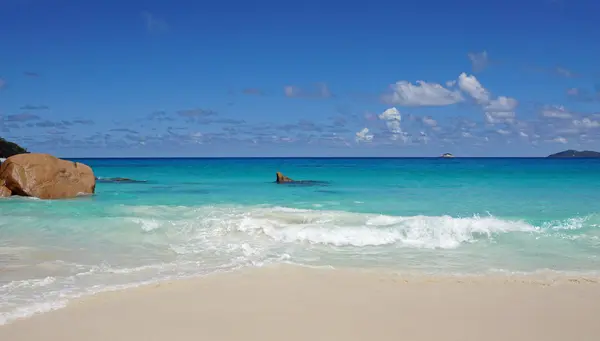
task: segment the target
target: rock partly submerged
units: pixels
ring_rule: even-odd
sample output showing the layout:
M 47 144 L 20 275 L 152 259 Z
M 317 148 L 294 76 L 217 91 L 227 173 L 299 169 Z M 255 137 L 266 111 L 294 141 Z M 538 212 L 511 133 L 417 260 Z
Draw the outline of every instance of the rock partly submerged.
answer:
M 276 172 L 276 182 L 280 184 L 283 183 L 290 183 L 294 182 L 294 180 L 286 176 L 285 176 L 280 172 Z
M 276 183 L 279 184 L 295 185 L 308 186 L 320 186 L 328 184 L 329 183 L 324 181 L 304 180 L 294 180 L 284 175 L 280 172 L 276 172 Z
M 2 164 L 0 168 L 0 181 L 4 181 L 4 186 L 14 195 L 33 197 L 44 199 L 60 199 L 73 198 L 78 196 L 94 194 L 96 182 L 94 174 L 90 167 L 82 163 L 63 160 L 48 154 L 32 153 L 14 155 L 8 158 Z

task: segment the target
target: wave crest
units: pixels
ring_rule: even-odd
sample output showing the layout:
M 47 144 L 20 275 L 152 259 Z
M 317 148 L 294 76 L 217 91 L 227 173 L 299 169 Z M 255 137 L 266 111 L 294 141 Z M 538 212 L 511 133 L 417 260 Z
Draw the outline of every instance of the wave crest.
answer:
M 304 243 L 329 245 L 341 247 L 345 246 L 360 247 L 391 245 L 402 247 L 431 248 L 457 248 L 463 243 L 473 242 L 482 238 L 490 238 L 497 234 L 509 232 L 533 232 L 538 228 L 523 221 L 504 220 L 493 217 L 478 217 L 458 218 L 447 216 L 417 216 L 407 217 L 333 211 L 305 210 L 280 207 L 233 207 L 185 208 L 181 207 L 161 208 L 159 214 L 154 207 L 149 214 L 142 214 L 143 207 L 135 207 L 137 219 L 132 219 L 145 231 L 153 231 L 163 227 L 181 226 L 187 233 L 212 232 L 221 235 L 242 232 L 254 237 L 266 236 L 275 241 L 286 243 Z M 163 224 L 157 216 L 167 214 L 172 217 L 179 217 L 176 221 L 168 220 L 168 224 Z

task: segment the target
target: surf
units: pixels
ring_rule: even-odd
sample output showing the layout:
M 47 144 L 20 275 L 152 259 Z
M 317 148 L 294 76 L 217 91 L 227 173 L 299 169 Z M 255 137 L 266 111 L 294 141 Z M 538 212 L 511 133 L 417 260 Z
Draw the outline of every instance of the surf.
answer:
M 114 290 L 167 280 L 200 276 L 216 272 L 286 262 L 311 266 L 384 266 L 404 270 L 479 273 L 505 269 L 535 271 L 548 268 L 571 270 L 575 261 L 582 271 L 594 269 L 593 260 L 588 257 L 600 244 L 600 220 L 596 214 L 562 220 L 538 222 L 485 215 L 475 215 L 460 217 L 445 215 L 435 216 L 419 215 L 407 216 L 325 209 L 306 209 L 269 205 L 109 205 L 87 211 L 68 209 L 64 206 L 32 203 L 30 208 L 0 217 L 0 258 L 3 280 L 0 284 L 0 324 L 37 313 L 62 307 L 71 299 L 108 290 Z M 563 254 L 569 254 L 569 265 L 556 262 Z M 535 258 L 539 250 L 545 250 L 542 257 Z

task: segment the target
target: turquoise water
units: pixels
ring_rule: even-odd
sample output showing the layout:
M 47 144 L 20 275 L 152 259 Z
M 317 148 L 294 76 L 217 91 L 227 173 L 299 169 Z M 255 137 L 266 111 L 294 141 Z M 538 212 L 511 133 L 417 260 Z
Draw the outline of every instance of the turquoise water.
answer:
M 56 201 L 15 198 L 0 201 L 0 324 L 38 312 L 58 308 L 74 297 L 166 279 L 182 278 L 243 267 L 283 262 L 320 266 L 382 267 L 409 273 L 474 274 L 552 271 L 595 275 L 600 269 L 600 160 L 586 159 L 555 160 L 551 159 L 89 159 L 80 161 L 93 167 L 96 177 L 123 177 L 147 181 L 143 183 L 98 183 L 95 196 Z M 276 170 L 294 179 L 325 181 L 312 186 L 274 184 Z

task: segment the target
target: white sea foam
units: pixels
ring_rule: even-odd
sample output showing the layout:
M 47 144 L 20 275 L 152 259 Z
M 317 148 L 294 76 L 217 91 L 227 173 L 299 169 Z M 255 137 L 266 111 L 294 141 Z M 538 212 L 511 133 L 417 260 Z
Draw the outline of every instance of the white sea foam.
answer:
M 499 219 L 492 217 L 475 217 L 456 218 L 445 216 L 434 217 L 422 216 L 407 217 L 353 213 L 341 211 L 304 210 L 281 207 L 270 208 L 262 207 L 224 207 L 196 208 L 186 211 L 181 207 L 171 208 L 182 220 L 178 222 L 172 220 L 160 222 L 157 218 L 144 219 L 132 218 L 145 232 L 180 225 L 180 232 L 192 234 L 192 238 L 207 237 L 208 234 L 219 235 L 235 232 L 244 232 L 251 236 L 262 234 L 276 241 L 286 243 L 301 242 L 339 246 L 349 246 L 362 247 L 394 244 L 398 246 L 422 248 L 457 248 L 463 243 L 469 243 L 481 238 L 490 238 L 496 234 L 511 232 L 534 232 L 539 228 L 518 220 L 512 221 Z M 157 212 L 155 207 L 148 215 L 155 217 Z M 146 210 L 141 207 L 135 207 L 136 213 Z M 163 213 L 168 208 L 160 208 Z
M 0 313 L 0 326 L 18 319 L 25 318 L 32 316 L 36 314 L 47 312 L 65 307 L 68 301 L 69 300 L 65 299 L 61 300 L 47 302 L 35 303 L 26 304 L 18 307 L 8 313 Z
M 177 268 L 175 264 L 154 265 L 135 268 L 118 268 L 98 267 L 75 275 L 60 279 L 60 285 L 51 287 L 46 290 L 35 290 L 48 285 L 55 283 L 55 279 L 29 280 L 12 281 L 0 287 L 0 301 L 5 305 L 0 312 L 0 326 L 18 319 L 29 317 L 36 314 L 47 312 L 65 307 L 70 300 L 103 292 L 120 290 L 137 287 L 163 281 L 189 278 L 213 272 L 228 271 L 238 268 L 231 263 L 218 268 L 214 268 L 209 271 L 203 271 L 183 273 L 170 272 L 160 276 L 155 276 L 148 278 L 142 278 L 130 279 L 130 282 L 114 284 L 90 281 L 90 277 L 96 278 L 98 274 L 104 275 L 109 274 L 122 275 L 136 273 L 151 269 Z M 17 289 L 24 289 L 29 296 L 25 296 Z M 258 266 L 263 264 L 254 264 Z
M 141 226 L 142 230 L 148 232 L 157 229 L 161 227 L 161 222 L 160 222 L 155 219 L 132 218 L 131 218 L 129 219 L 134 223 L 138 224 Z
M 539 236 L 577 232 L 591 226 L 589 218 L 577 218 L 535 226 L 524 221 L 503 219 L 490 216 L 453 217 L 447 216 L 397 216 L 326 210 L 315 210 L 260 206 L 136 206 L 118 205 L 105 211 L 106 215 L 81 218 L 69 215 L 57 219 L 5 216 L 0 218 L 0 226 L 28 225 L 18 229 L 28 233 L 12 235 L 10 245 L 0 243 L 0 266 L 4 266 L 6 278 L 12 279 L 0 285 L 0 324 L 64 306 L 70 299 L 109 290 L 115 290 L 163 280 L 183 278 L 249 266 L 260 266 L 271 263 L 288 262 L 318 266 L 331 266 L 334 261 L 351 262 L 356 259 L 371 264 L 413 262 L 443 269 L 452 261 L 453 250 L 466 250 L 460 252 L 459 271 L 467 271 L 475 260 L 489 256 L 470 251 L 493 247 L 494 243 L 506 236 L 536 241 Z M 497 260 L 514 253 L 516 249 L 494 248 Z M 483 269 L 500 268 L 507 265 L 498 260 L 493 266 L 483 261 Z M 33 248 L 46 253 L 42 259 L 32 253 Z M 52 248 L 43 250 L 46 240 Z
M 575 230 L 582 229 L 588 221 L 595 216 L 585 216 L 583 217 L 577 217 L 571 218 L 564 220 L 557 220 L 545 223 L 542 227 L 555 230 Z M 592 224 L 596 226 L 598 224 Z
M 5 290 L 10 291 L 21 288 L 30 288 L 43 287 L 52 284 L 56 279 L 53 277 L 46 277 L 41 279 L 29 279 L 18 281 L 13 281 L 6 284 L 0 286 L 0 290 Z

